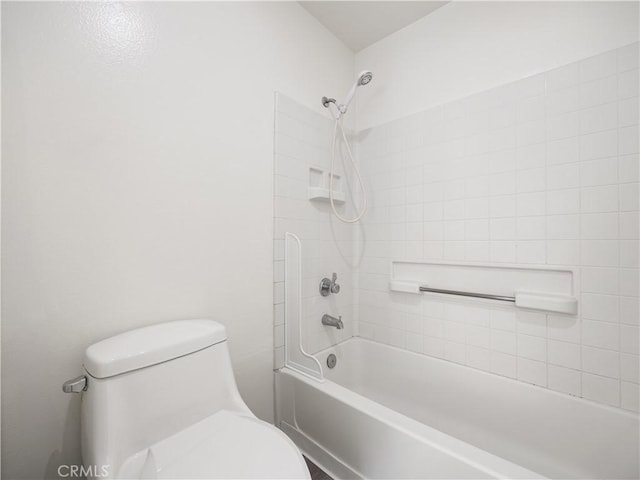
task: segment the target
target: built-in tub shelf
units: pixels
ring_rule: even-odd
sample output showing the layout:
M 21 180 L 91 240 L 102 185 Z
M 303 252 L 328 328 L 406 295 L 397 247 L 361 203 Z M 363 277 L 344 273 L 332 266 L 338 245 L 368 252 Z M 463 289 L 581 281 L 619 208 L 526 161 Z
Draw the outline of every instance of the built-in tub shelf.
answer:
M 342 187 L 342 177 L 334 173 L 333 178 L 331 172 L 315 167 L 309 167 L 308 199 L 314 201 L 330 201 L 330 191 L 329 187 L 333 184 L 332 195 L 334 204 L 341 204 L 345 203 L 345 194 Z
M 311 187 L 311 185 L 308 189 L 308 200 L 330 201 L 329 190 L 328 188 L 316 187 Z M 344 192 L 333 190 L 333 200 L 335 204 L 343 204 L 345 201 L 345 196 Z
M 525 268 L 518 266 L 502 266 L 415 262 L 404 262 L 394 261 L 391 265 L 391 278 L 389 285 L 390 291 L 414 294 L 430 293 L 428 294 L 459 296 L 492 301 L 513 303 L 516 307 L 572 315 L 577 314 L 578 302 L 574 292 L 573 271 L 551 268 Z

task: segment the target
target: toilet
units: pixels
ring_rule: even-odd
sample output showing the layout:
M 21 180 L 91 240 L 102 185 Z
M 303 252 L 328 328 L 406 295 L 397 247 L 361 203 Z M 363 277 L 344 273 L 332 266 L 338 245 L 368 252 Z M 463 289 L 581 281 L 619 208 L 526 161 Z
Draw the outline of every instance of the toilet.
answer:
M 84 360 L 85 375 L 74 380 L 74 386 L 82 383 L 81 440 L 84 471 L 89 473 L 88 478 L 127 479 L 247 479 L 251 478 L 310 479 L 304 459 L 292 441 L 278 429 L 254 416 L 239 394 L 231 366 L 224 327 L 215 321 L 199 319 L 169 322 L 130 331 L 96 343 L 87 349 Z

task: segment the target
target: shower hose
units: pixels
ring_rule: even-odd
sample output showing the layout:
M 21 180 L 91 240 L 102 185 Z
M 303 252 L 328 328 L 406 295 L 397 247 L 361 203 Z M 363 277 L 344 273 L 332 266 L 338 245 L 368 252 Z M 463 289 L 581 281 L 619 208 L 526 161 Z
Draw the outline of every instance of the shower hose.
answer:
M 342 114 L 336 116 L 332 144 L 332 152 L 329 187 L 329 198 L 331 207 L 334 214 L 339 220 L 345 223 L 354 223 L 359 221 L 365 214 L 367 207 L 367 196 L 365 187 L 359 171 L 355 163 L 351 149 L 342 124 Z M 334 181 L 334 168 L 336 153 L 338 130 L 340 131 L 343 140 L 352 166 L 355 172 L 362 191 L 362 210 L 352 219 L 348 219 L 339 214 L 335 206 L 333 185 Z

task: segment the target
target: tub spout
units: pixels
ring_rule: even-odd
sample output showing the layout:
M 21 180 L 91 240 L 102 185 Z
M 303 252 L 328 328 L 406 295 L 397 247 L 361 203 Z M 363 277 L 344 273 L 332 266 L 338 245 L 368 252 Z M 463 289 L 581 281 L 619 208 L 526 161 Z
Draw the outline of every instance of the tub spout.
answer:
M 343 329 L 343 323 L 340 316 L 337 318 L 327 314 L 324 314 L 322 318 L 322 324 L 325 325 L 334 327 L 338 329 L 338 330 Z

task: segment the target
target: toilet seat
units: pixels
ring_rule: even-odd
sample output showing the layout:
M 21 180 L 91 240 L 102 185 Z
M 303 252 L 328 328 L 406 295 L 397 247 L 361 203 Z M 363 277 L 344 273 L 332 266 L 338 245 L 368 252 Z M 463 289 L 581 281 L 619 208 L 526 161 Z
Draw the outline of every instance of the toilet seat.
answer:
M 160 479 L 233 479 L 266 478 L 281 479 L 309 479 L 309 472 L 302 456 L 291 440 L 275 427 L 252 416 L 225 410 L 221 410 L 186 429 L 151 446 L 147 449 L 134 455 L 127 460 L 120 471 L 119 478 Z

